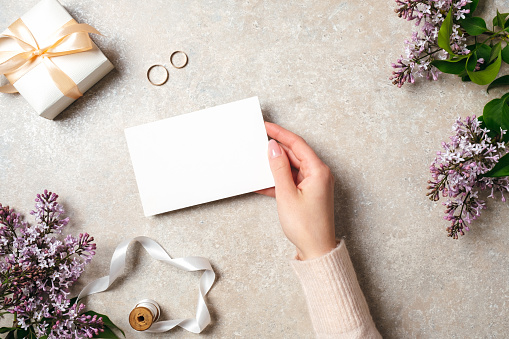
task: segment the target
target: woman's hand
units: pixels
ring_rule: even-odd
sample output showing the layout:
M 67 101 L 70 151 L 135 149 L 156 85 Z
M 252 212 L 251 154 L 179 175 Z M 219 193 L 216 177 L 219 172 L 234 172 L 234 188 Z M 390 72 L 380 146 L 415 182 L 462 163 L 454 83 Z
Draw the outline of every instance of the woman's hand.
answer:
M 275 187 L 260 191 L 261 194 L 276 197 L 279 218 L 283 230 L 288 239 L 296 246 L 299 259 L 306 260 L 321 256 L 329 252 L 336 247 L 334 220 L 334 179 L 329 169 L 318 157 L 301 137 L 273 123 L 265 122 L 267 133 L 273 140 L 269 140 L 268 153 L 271 170 L 275 181 Z M 275 140 L 279 141 L 279 145 Z

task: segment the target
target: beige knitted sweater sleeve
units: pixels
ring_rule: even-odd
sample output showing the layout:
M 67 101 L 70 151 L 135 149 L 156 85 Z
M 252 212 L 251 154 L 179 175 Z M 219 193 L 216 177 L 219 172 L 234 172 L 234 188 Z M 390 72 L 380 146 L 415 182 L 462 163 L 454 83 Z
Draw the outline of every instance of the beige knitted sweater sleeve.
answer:
M 292 260 L 291 264 L 296 272 L 302 285 L 307 301 L 310 315 L 317 338 L 361 338 L 365 339 L 382 338 L 376 328 L 369 311 L 367 303 L 358 283 L 356 275 L 343 239 L 336 248 L 329 253 L 321 257 L 306 261 Z

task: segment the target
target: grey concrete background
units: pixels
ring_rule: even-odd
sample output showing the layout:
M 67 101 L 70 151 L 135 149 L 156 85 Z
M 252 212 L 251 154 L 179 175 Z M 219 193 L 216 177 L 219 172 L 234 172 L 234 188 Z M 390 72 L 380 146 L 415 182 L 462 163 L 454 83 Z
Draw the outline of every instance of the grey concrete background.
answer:
M 410 36 L 413 25 L 395 16 L 395 1 L 208 1 L 61 0 L 63 4 L 78 21 L 91 24 L 105 35 L 93 38 L 117 68 L 53 121 L 38 117 L 19 95 L 0 95 L 0 201 L 28 215 L 35 194 L 46 188 L 58 193 L 71 219 L 68 233 L 88 232 L 96 237 L 98 250 L 77 288 L 107 273 L 111 253 L 121 240 L 139 235 L 154 237 L 174 257 L 193 255 L 209 257 L 219 276 L 207 299 L 214 321 L 200 337 L 215 338 L 313 338 L 313 332 L 300 286 L 287 261 L 295 252 L 280 230 L 274 199 L 250 194 L 148 218 L 144 217 L 123 132 L 125 128 L 256 95 L 260 98 L 265 118 L 302 135 L 331 168 L 336 178 L 336 224 L 338 236 L 346 235 L 350 252 L 377 327 L 385 338 L 504 338 L 509 331 L 509 257 L 508 205 L 491 199 L 483 216 L 464 237 L 456 242 L 446 236 L 442 207 L 425 198 L 428 168 L 441 141 L 448 137 L 455 117 L 481 113 L 485 103 L 504 92 L 495 89 L 489 96 L 481 86 L 461 83 L 454 76 L 444 76 L 436 83 L 419 82 L 399 90 L 389 82 L 390 65 L 403 51 L 403 40 Z M 134 304 L 142 298 L 154 298 L 163 306 L 163 318 L 191 317 L 195 312 L 199 274 L 188 274 L 151 260 L 137 244 L 130 249 L 127 272 L 108 292 L 90 297 L 87 302 L 92 309 L 106 313 L 127 332 L 127 338 L 194 338 L 198 336 L 179 329 L 161 335 L 139 334 L 129 328 L 127 316 Z M 33 6 L 38 0 L 0 1 L 0 27 L 4 28 Z M 162 87 L 151 86 L 144 76 L 148 67 L 156 62 L 167 65 L 171 80 Z M 189 56 L 189 66 L 180 70 L 170 67 L 168 58 L 174 50 L 185 50 Z M 509 11 L 508 1 L 487 1 L 481 11 L 491 18 L 497 5 L 501 12 Z

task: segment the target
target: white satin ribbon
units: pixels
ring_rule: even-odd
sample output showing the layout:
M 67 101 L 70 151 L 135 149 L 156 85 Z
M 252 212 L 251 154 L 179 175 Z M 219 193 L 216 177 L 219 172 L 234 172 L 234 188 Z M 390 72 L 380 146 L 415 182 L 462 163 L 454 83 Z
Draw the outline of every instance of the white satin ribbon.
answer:
M 82 290 L 78 296 L 77 301 L 89 295 L 106 291 L 122 273 L 124 269 L 127 250 L 129 244 L 133 241 L 139 242 L 154 259 L 165 262 L 171 265 L 186 271 L 195 271 L 204 270 L 200 279 L 199 294 L 196 318 L 178 319 L 154 322 L 151 327 L 143 332 L 151 332 L 156 333 L 165 332 L 177 326 L 179 326 L 193 333 L 200 333 L 211 321 L 210 314 L 204 299 L 205 296 L 211 288 L 215 280 L 215 274 L 208 259 L 201 257 L 189 257 L 172 259 L 158 243 L 148 237 L 140 236 L 135 238 L 126 240 L 120 243 L 115 250 L 112 256 L 109 275 L 100 278 L 90 283 Z

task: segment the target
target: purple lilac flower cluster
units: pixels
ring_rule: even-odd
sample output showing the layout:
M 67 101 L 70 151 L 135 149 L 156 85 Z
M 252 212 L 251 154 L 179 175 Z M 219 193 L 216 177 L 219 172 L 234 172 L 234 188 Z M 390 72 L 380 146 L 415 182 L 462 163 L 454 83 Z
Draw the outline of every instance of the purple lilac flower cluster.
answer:
M 508 152 L 502 138 L 506 131 L 501 130 L 499 135 L 493 138 L 488 135 L 490 131 L 482 126 L 480 121 L 474 116 L 463 119 L 458 118 L 453 127 L 455 134 L 450 138 L 450 142 L 442 142 L 443 151 L 439 151 L 430 168 L 432 180 L 428 181 L 429 198 L 434 201 L 438 201 L 441 195 L 448 200 L 442 204 L 446 207 L 444 219 L 450 221 L 451 225 L 447 227 L 448 235 L 456 239 L 465 232 L 469 230 L 468 224 L 479 216 L 482 209 L 486 208 L 485 202 L 479 198 L 479 191 L 490 190 L 489 197 L 493 198 L 496 191 L 502 192 L 502 201 L 505 201 L 503 191 L 509 191 L 509 182 L 507 177 L 495 178 L 482 176 L 494 167 L 500 158 Z
M 82 273 L 86 264 L 91 260 L 96 248 L 93 237 L 81 233 L 78 238 L 69 235 L 63 240 L 56 239 L 53 234 L 60 234 L 70 219 L 59 217 L 64 213 L 64 209 L 57 201 L 58 196 L 45 190 L 43 194 L 37 194 L 35 210 L 30 213 L 35 216 L 36 225 L 32 226 L 22 221 L 20 215 L 7 206 L 0 205 L 0 310 L 14 314 L 15 320 L 14 326 L 33 332 L 36 337 L 48 336 L 46 338 L 91 338 L 103 330 L 103 320 L 99 317 L 81 314 L 85 305 L 72 304 L 69 298 L 69 289 Z
M 399 17 L 411 21 L 415 20 L 415 25 L 420 27 L 420 32 L 413 32 L 411 39 L 405 41 L 406 47 L 406 56 L 401 56 L 392 66 L 395 70 L 390 78 L 394 84 L 400 87 L 406 82 L 413 83 L 415 75 L 424 76 L 429 80 L 437 80 L 440 71 L 430 63 L 434 60 L 447 58 L 447 52 L 438 46 L 438 34 L 443 21 L 452 6 L 452 14 L 455 21 L 465 18 L 465 14 L 469 13 L 469 9 L 463 9 L 472 0 L 396 0 L 398 7 L 395 11 Z M 466 37 L 460 29 L 458 24 L 454 23 L 452 27 L 452 33 L 450 39 L 450 44 L 454 53 L 460 55 L 464 55 L 470 52 L 467 48 L 466 43 Z

